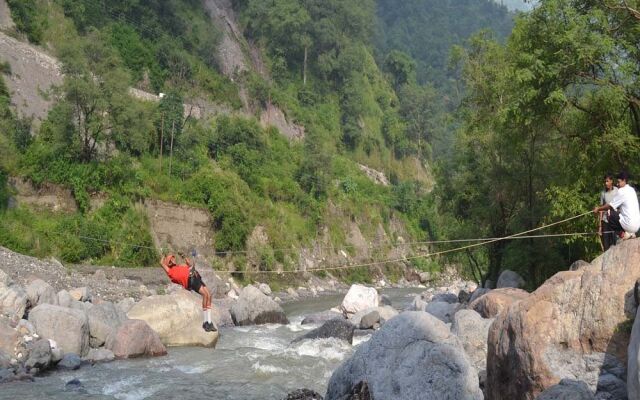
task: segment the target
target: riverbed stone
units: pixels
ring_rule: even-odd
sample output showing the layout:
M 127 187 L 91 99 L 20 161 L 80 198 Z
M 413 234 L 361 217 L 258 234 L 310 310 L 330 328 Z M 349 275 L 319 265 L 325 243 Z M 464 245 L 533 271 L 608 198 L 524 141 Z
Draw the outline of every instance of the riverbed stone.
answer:
M 157 295 L 145 298 L 131 307 L 127 315 L 131 319 L 144 320 L 158 334 L 163 344 L 167 346 L 193 346 L 214 347 L 218 339 L 218 332 L 206 332 L 202 327 L 202 305 L 200 296 L 184 290 L 167 295 Z
M 476 312 L 472 310 L 460 310 L 454 316 L 451 328 L 452 333 L 456 335 L 462 344 L 465 351 L 472 365 L 479 371 L 484 371 L 486 368 L 487 346 L 487 340 L 490 326 L 494 319 L 484 319 Z
M 32 369 L 36 368 L 39 370 L 43 370 L 48 368 L 51 362 L 51 349 L 49 340 L 45 339 L 40 339 L 34 343 L 29 352 L 28 360 L 25 363 L 25 367 L 28 369 Z
M 46 304 L 41 304 L 30 311 L 29 316 L 29 320 L 34 326 L 38 334 L 42 337 L 54 340 L 64 353 L 73 353 L 84 355 L 89 351 L 89 321 L 85 312 L 79 310 L 66 308 L 54 305 Z
M 431 302 L 444 302 L 452 304 L 458 303 L 458 296 L 453 293 L 448 292 L 444 293 L 440 293 L 436 294 L 432 297 Z
M 504 311 L 512 304 L 528 297 L 530 294 L 522 289 L 510 288 L 501 288 L 492 290 L 474 300 L 469 304 L 468 308 L 476 311 L 484 318 L 494 318 L 499 314 Z
M 351 358 L 347 360 L 335 370 L 329 382 L 325 399 L 330 400 L 344 399 L 362 382 L 366 382 L 372 398 L 379 399 L 393 399 L 416 400 L 420 399 L 441 400 L 447 399 L 468 400 L 481 400 L 483 395 L 479 388 L 477 372 L 470 364 L 456 336 L 452 334 L 444 323 L 428 313 L 408 311 L 403 313 L 387 322 L 382 328 L 373 334 L 370 340 L 360 345 Z
M 73 298 L 68 291 L 63 289 L 64 290 L 61 290 L 57 293 L 58 305 L 69 308 L 74 300 Z
M 536 397 L 536 400 L 596 400 L 594 395 L 586 383 L 579 381 L 568 379 L 562 379 L 558 384 L 550 387 L 545 390 Z
M 268 296 L 272 294 L 272 291 L 269 285 L 265 283 L 261 283 L 258 285 L 258 289 L 264 294 Z
M 374 309 L 374 310 L 371 311 L 362 316 L 359 323 L 359 329 L 373 329 L 376 324 L 379 324 L 380 320 L 380 315 L 378 311 Z
M 11 326 L 11 321 L 8 317 L 0 316 L 0 352 L 5 352 L 3 353 L 10 355 L 14 355 L 15 349 L 18 345 L 20 337 L 19 333 L 16 329 Z
M 115 355 L 112 351 L 104 348 L 100 348 L 98 349 L 91 349 L 88 354 L 84 357 L 84 361 L 85 360 L 92 363 L 109 362 L 115 359 Z
M 341 304 L 341 309 L 350 314 L 354 314 L 360 311 L 379 306 L 378 293 L 375 288 L 363 286 L 364 285 L 354 284 L 350 288 Z
M 341 318 L 337 318 L 326 322 L 318 328 L 312 330 L 293 340 L 293 342 L 296 342 L 307 339 L 334 338 L 340 339 L 352 344 L 355 327 L 353 324 L 346 320 Z
M 116 331 L 121 324 L 127 319 L 127 315 L 118 308 L 115 304 L 105 301 L 87 310 L 90 334 L 90 347 L 97 348 L 104 344 L 108 336 Z
M 69 293 L 74 300 L 82 302 L 90 302 L 92 299 L 92 295 L 91 290 L 87 287 L 79 287 L 81 288 L 76 288 L 69 290 Z
M 442 321 L 446 323 L 451 323 L 453 316 L 458 308 L 460 304 L 439 301 L 435 301 L 427 304 L 424 310 L 428 313 L 434 316 Z
M 298 389 L 288 393 L 287 397 L 282 400 L 323 400 L 322 396 L 316 392 L 308 389 Z
M 24 289 L 19 285 L 13 282 L 13 281 L 4 271 L 0 270 L 0 315 L 4 315 L 17 322 L 19 320 L 23 318 L 28 304 L 28 298 Z
M 79 369 L 82 363 L 82 359 L 76 354 L 72 353 L 68 353 L 63 356 L 63 358 L 58 362 L 57 366 L 59 369 L 70 370 L 75 370 Z
M 572 271 L 558 272 L 528 297 L 512 304 L 507 311 L 499 314 L 490 328 L 488 341 L 487 374 L 488 397 L 495 400 L 522 398 L 531 399 L 566 376 L 585 382 L 598 398 L 619 393 L 620 382 L 624 382 L 631 326 L 630 322 L 636 314 L 633 291 L 636 280 L 640 273 L 640 240 L 629 240 L 613 247 L 592 261 L 591 266 Z
M 379 306 L 392 306 L 392 302 L 389 296 L 385 294 L 381 294 L 379 297 Z
M 252 285 L 249 285 L 242 289 L 238 299 L 231 308 L 231 315 L 236 326 L 272 323 L 286 324 L 290 323 L 280 305 Z
M 307 315 L 301 322 L 301 325 L 321 323 L 337 318 L 345 319 L 343 314 L 336 311 L 329 310 Z
M 122 324 L 115 333 L 108 337 L 105 347 L 113 352 L 116 358 L 121 359 L 139 357 L 158 356 L 162 356 L 167 354 L 166 348 L 162 343 L 159 336 L 145 321 L 134 319 L 129 319 Z
M 517 273 L 513 271 L 509 270 L 504 270 L 499 276 L 496 288 L 500 289 L 501 288 L 521 288 L 525 286 L 525 282 L 523 278 Z
M 49 304 L 58 305 L 58 299 L 57 294 L 52 286 L 40 279 L 35 279 L 26 287 L 26 291 L 31 307 L 34 307 L 41 304 Z

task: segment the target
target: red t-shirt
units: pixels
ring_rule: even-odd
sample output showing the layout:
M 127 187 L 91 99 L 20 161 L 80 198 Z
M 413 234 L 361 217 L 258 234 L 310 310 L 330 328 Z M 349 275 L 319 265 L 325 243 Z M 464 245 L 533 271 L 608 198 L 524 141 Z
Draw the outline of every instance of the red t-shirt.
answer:
M 169 268 L 167 274 L 172 282 L 182 285 L 186 289 L 188 288 L 188 284 L 190 268 L 186 265 L 179 265 Z

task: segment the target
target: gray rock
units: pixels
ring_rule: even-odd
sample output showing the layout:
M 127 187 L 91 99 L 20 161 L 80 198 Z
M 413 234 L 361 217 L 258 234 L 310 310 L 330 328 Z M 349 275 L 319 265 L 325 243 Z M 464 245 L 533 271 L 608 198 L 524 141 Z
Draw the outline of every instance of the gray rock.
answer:
M 9 368 L 11 364 L 11 358 L 8 354 L 1 350 L 0 351 L 0 369 Z
M 20 335 L 17 330 L 12 327 L 11 321 L 8 317 L 0 316 L 0 351 L 1 351 L 9 355 L 14 355 L 14 350 L 17 346 L 20 339 Z
M 68 291 L 64 290 L 60 290 L 57 294 L 58 301 L 58 305 L 68 308 L 71 307 L 71 303 L 75 300 L 71 296 Z
M 51 349 L 50 345 L 49 340 L 45 339 L 41 339 L 36 341 L 33 346 L 30 350 L 28 358 L 25 363 L 25 367 L 29 369 L 37 368 L 39 370 L 43 370 L 48 368 L 51 362 Z
M 433 315 L 437 318 L 446 323 L 451 323 L 453 317 L 459 305 L 458 303 L 438 302 L 431 302 L 425 307 L 425 311 Z
M 471 363 L 477 370 L 482 371 L 486 369 L 487 351 L 487 340 L 490 326 L 494 319 L 483 319 L 476 311 L 470 310 L 460 310 L 454 316 L 451 328 L 452 333 L 456 335 L 462 344 L 465 351 Z
M 468 302 L 471 303 L 483 295 L 488 293 L 492 290 L 491 289 L 483 288 L 477 288 L 471 295 L 470 300 L 469 298 Z
M 51 361 L 52 363 L 56 363 L 62 360 L 64 355 L 64 354 L 61 348 L 56 347 L 51 349 Z
M 377 310 L 373 310 L 367 313 L 368 314 L 363 315 L 360 321 L 359 326 L 360 329 L 373 329 L 375 324 L 379 324 L 380 320 L 380 315 L 378 311 Z
M 562 379 L 559 384 L 550 387 L 541 393 L 536 398 L 536 400 L 594 400 L 596 399 L 586 383 L 579 381 L 568 379 Z
M 119 327 L 127 318 L 126 314 L 117 306 L 110 302 L 103 302 L 90 308 L 87 312 L 89 322 L 90 340 L 90 347 L 97 348 L 104 344 L 108 336 L 116 331 Z
M 640 307 L 634 321 L 632 329 L 628 348 L 627 375 L 627 381 L 628 395 L 629 399 L 640 399 Z
M 497 284 L 497 288 L 522 288 L 525 286 L 525 282 L 523 278 L 517 273 L 513 271 L 509 270 L 504 270 L 499 276 Z
M 468 303 L 471 297 L 471 293 L 466 290 L 460 290 L 457 297 L 458 298 L 458 302 L 462 304 L 467 303 Z
M 605 373 L 599 376 L 595 398 L 598 400 L 627 400 L 627 383 L 620 377 L 609 373 Z
M 308 389 L 297 389 L 287 395 L 288 396 L 282 400 L 323 400 L 323 397 L 318 393 Z
M 231 308 L 230 312 L 235 325 L 241 326 L 246 325 L 273 323 L 288 324 L 289 322 L 284 312 L 278 303 L 265 295 L 258 289 L 250 285 L 243 288 L 238 299 Z
M 420 283 L 426 283 L 432 280 L 433 279 L 430 273 L 425 271 L 426 272 L 420 272 L 419 275 L 419 279 Z
M 150 328 L 146 321 L 130 319 L 124 322 L 119 328 L 115 334 L 109 336 L 106 343 L 105 348 L 112 351 L 117 359 L 122 359 L 144 356 L 162 356 L 167 354 L 165 346 L 162 343 L 158 334 Z
M 344 315 L 341 313 L 329 310 L 330 311 L 326 311 L 315 313 L 308 315 L 302 320 L 301 325 L 310 324 L 323 323 L 329 320 L 340 318 L 344 319 Z
M 40 279 L 36 279 L 29 284 L 26 288 L 26 291 L 31 307 L 34 307 L 40 304 L 51 304 L 58 305 L 58 298 L 56 293 L 52 286 Z
M 7 368 L 0 368 L 0 384 L 10 382 L 14 380 L 15 376 L 13 369 Z
M 135 303 L 134 299 L 130 297 L 120 300 L 117 304 L 121 311 L 125 313 L 125 314 L 129 312 L 129 311 Z
M 68 391 L 73 391 L 84 392 L 84 387 L 82 383 L 79 379 L 75 378 L 65 383 L 65 390 Z
M 426 308 L 428 304 L 420 295 L 416 295 L 418 296 L 415 296 L 411 304 L 408 308 L 409 311 L 425 311 Z
M 85 360 L 92 363 L 107 362 L 114 361 L 115 357 L 114 353 L 110 350 L 103 348 L 98 349 L 91 349 L 88 354 L 84 357 L 84 361 Z
M 70 289 L 69 293 L 74 300 L 84 302 L 90 302 L 92 299 L 92 295 L 91 290 L 87 287 L 82 287 L 80 288 Z
M 391 399 L 416 400 L 420 399 L 441 400 L 447 399 L 468 400 L 481 400 L 483 396 L 479 388 L 477 372 L 470 365 L 458 340 L 443 322 L 425 312 L 405 312 L 389 321 L 366 342 L 359 346 L 353 356 L 336 369 L 329 382 L 326 396 L 327 400 L 346 399 L 363 381 L 368 383 L 368 392 L 374 399 Z
M 398 315 L 399 314 L 397 310 L 390 306 L 381 306 L 376 309 L 380 316 L 380 321 L 379 321 L 381 325 L 385 323 L 385 322 Z
M 65 353 L 73 353 L 84 355 L 89 351 L 89 322 L 86 313 L 81 311 L 48 304 L 43 304 L 34 308 L 29 315 L 29 320 L 35 327 L 38 334 L 42 337 L 54 340 L 63 351 Z
M 495 283 L 491 280 L 487 279 L 484 284 L 483 288 L 490 289 L 495 289 Z
M 390 298 L 385 294 L 381 294 L 379 297 L 379 305 L 382 306 L 392 306 L 392 302 Z
M 448 303 L 453 304 L 458 302 L 458 296 L 452 293 L 441 293 L 434 295 L 430 302 L 444 302 Z
M 354 332 L 355 328 L 353 324 L 342 318 L 326 321 L 321 327 L 314 329 L 299 337 L 293 340 L 294 343 L 303 340 L 308 339 L 331 338 L 335 338 L 340 339 L 352 344 Z
M 583 260 L 578 260 L 574 262 L 573 262 L 569 268 L 570 271 L 574 271 L 591 266 L 591 264 Z
M 17 321 L 23 318 L 27 307 L 28 299 L 26 292 L 22 287 L 14 283 L 12 280 L 4 271 L 0 270 L 0 315 L 4 315 L 13 320 Z
M 268 296 L 272 294 L 272 291 L 269 285 L 265 283 L 260 283 L 258 287 L 259 290 L 264 294 Z
M 76 370 L 80 368 L 82 361 L 80 357 L 76 354 L 70 353 L 66 353 L 57 365 L 58 368 L 68 370 Z

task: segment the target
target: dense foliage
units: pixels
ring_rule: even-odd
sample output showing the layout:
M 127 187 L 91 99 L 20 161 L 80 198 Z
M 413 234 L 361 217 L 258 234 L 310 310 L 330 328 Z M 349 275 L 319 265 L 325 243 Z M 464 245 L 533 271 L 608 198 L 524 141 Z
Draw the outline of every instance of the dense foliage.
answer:
M 638 50 L 640 19 L 635 1 L 614 5 L 610 2 L 589 2 L 566 0 L 542 0 L 531 13 L 520 16 L 506 45 L 502 45 L 487 35 L 476 36 L 462 58 L 468 94 L 463 110 L 464 126 L 458 138 L 456 157 L 442 175 L 442 184 L 454 188 L 446 197 L 446 206 L 460 223 L 457 235 L 472 231 L 477 234 L 479 227 L 487 236 L 502 236 L 528 229 L 550 221 L 580 214 L 596 206 L 603 175 L 609 171 L 628 170 L 634 177 L 640 172 L 637 162 L 640 158 L 640 89 L 637 79 L 640 68 L 640 54 Z M 485 271 L 494 282 L 501 268 L 512 268 L 523 272 L 533 287 L 577 257 L 589 259 L 599 248 L 593 235 L 561 241 L 555 239 L 497 242 L 475 255 L 489 266 Z M 566 232 L 594 232 L 593 217 L 585 217 L 561 228 Z

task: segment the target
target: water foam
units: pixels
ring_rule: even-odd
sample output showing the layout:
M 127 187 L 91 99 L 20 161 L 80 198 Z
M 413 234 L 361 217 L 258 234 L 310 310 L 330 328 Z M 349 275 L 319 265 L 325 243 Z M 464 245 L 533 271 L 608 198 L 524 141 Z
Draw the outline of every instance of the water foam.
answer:
M 337 361 L 343 360 L 347 354 L 351 351 L 351 346 L 347 343 L 341 340 L 333 338 L 329 338 L 327 339 L 320 339 L 306 340 L 301 342 L 290 350 L 301 356 L 307 356 L 326 359 L 326 360 Z
M 264 365 L 260 364 L 260 362 L 257 362 L 252 365 L 252 368 L 259 374 L 268 375 L 272 375 L 278 373 L 283 373 L 283 374 L 288 372 L 287 370 L 276 366 L 266 364 Z

